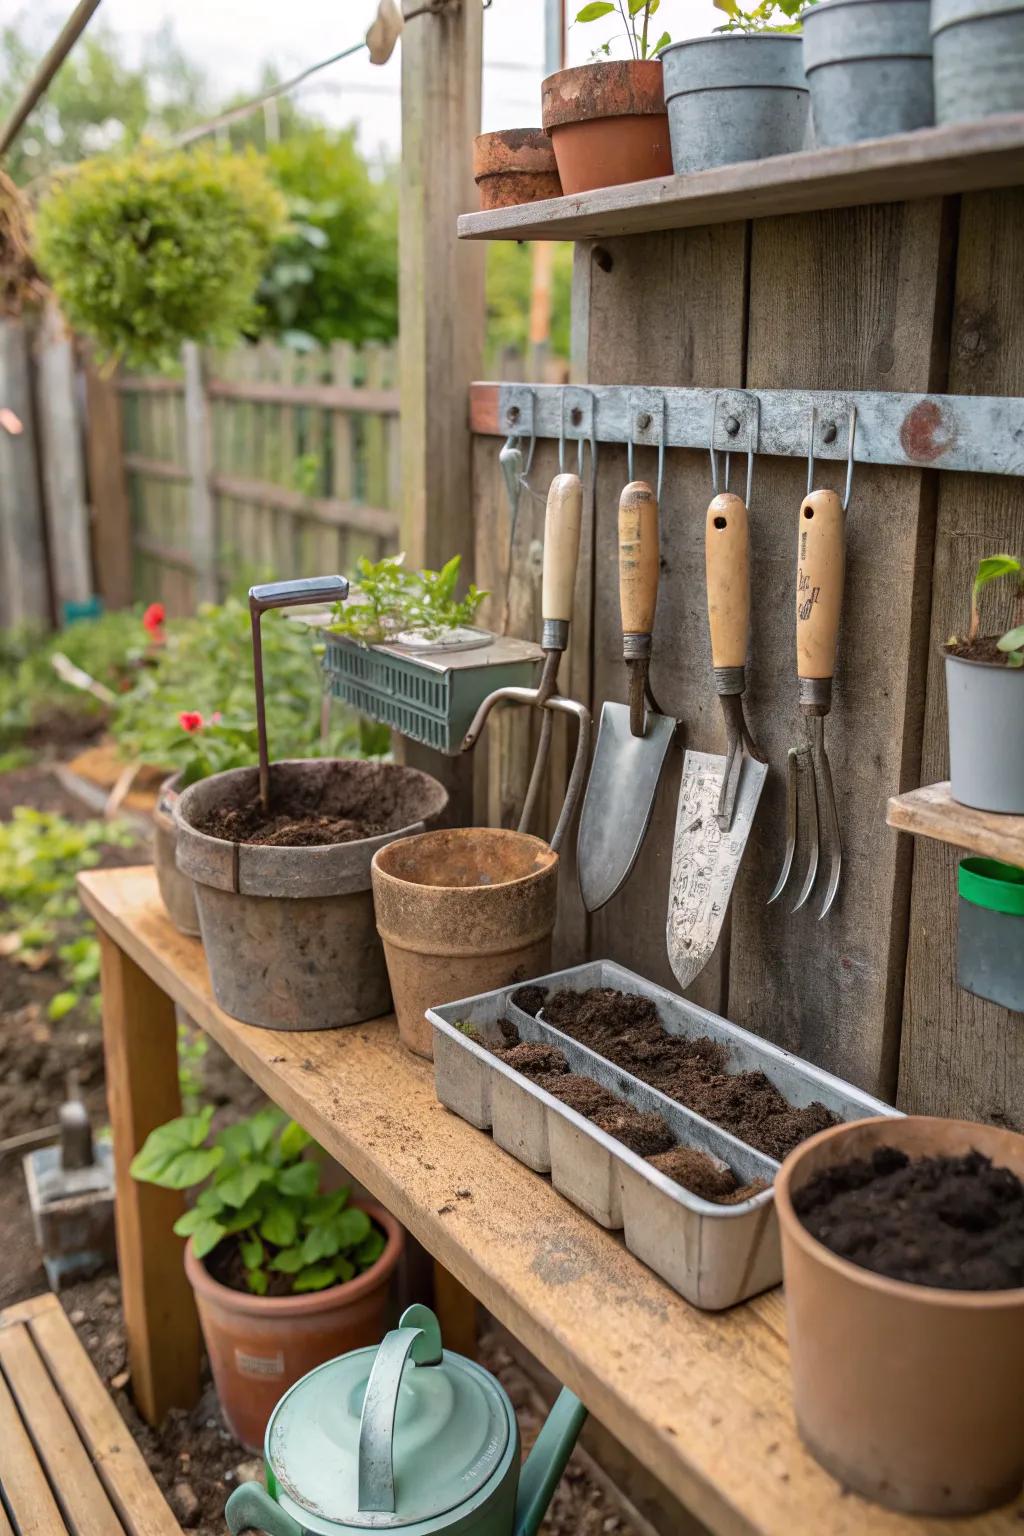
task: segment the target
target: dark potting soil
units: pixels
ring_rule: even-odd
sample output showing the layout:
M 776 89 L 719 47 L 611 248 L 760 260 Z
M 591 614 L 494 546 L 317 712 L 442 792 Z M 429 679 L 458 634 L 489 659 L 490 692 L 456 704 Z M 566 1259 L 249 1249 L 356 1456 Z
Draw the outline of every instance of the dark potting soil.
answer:
M 604 987 L 577 992 L 568 989 L 547 995 L 540 986 L 518 988 L 512 1001 L 535 1015 L 542 1007 L 544 1020 L 651 1086 L 780 1162 L 802 1140 L 837 1123 L 837 1117 L 818 1101 L 800 1109 L 791 1105 L 762 1071 L 727 1072 L 728 1049 L 707 1036 L 691 1040 L 669 1034 L 661 1024 L 654 1000 Z
M 246 1272 L 237 1236 L 231 1236 L 220 1243 L 203 1260 L 204 1267 L 215 1280 L 228 1288 L 248 1295 L 252 1294 L 246 1281 Z M 268 1268 L 266 1270 L 268 1281 L 267 1296 L 274 1297 L 289 1296 L 293 1294 L 294 1276 Z M 374 1230 L 380 1230 L 374 1222 Z
M 194 823 L 201 832 L 232 842 L 270 846 L 301 847 L 343 844 L 410 826 L 422 817 L 424 789 L 419 775 L 397 775 L 392 766 L 370 761 L 335 762 L 327 759 L 298 767 L 289 763 L 271 764 L 271 811 L 266 815 L 259 802 L 255 771 L 239 783 L 232 797 L 212 807 Z
M 303 847 L 342 844 L 377 835 L 386 829 L 379 823 L 367 823 L 340 816 L 330 816 L 297 808 L 294 803 L 295 797 L 290 797 L 285 804 L 276 806 L 270 814 L 264 813 L 258 802 L 239 807 L 216 807 L 198 823 L 198 829 L 206 834 L 232 842 L 268 846 Z
M 975 1150 L 963 1156 L 912 1159 L 893 1147 L 879 1147 L 869 1159 L 858 1159 L 821 1171 L 793 1195 L 794 1210 L 807 1230 L 833 1252 L 860 1266 L 890 1278 L 938 1288 L 971 1291 L 1010 1289 L 1024 1285 L 1024 1184 L 1011 1170 L 994 1166 L 989 1158 Z
M 997 643 L 1000 637 L 996 635 L 980 636 L 973 640 L 960 639 L 955 637 L 944 647 L 946 654 L 972 661 L 992 663 L 1005 666 L 1009 664 L 1007 654 L 999 650 Z

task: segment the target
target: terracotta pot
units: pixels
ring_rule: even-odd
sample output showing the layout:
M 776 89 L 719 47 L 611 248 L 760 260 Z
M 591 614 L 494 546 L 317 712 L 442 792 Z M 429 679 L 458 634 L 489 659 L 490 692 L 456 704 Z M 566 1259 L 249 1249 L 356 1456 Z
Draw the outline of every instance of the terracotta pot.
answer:
M 545 79 L 542 85 L 542 124 L 551 137 L 563 192 L 567 194 L 673 174 L 671 147 L 660 60 L 600 61 L 563 70 Z
M 255 1453 L 261 1449 L 269 1416 L 285 1391 L 315 1366 L 351 1350 L 379 1343 L 387 1330 L 390 1280 L 404 1249 L 405 1231 L 385 1208 L 371 1202 L 356 1202 L 387 1234 L 387 1246 L 375 1265 L 350 1281 L 322 1291 L 284 1297 L 261 1297 L 227 1288 L 214 1279 L 194 1253 L 191 1239 L 185 1249 L 186 1274 L 193 1288 L 203 1334 L 224 1419 L 235 1438 Z
M 502 208 L 560 196 L 562 190 L 551 140 L 542 128 L 508 129 L 479 135 L 474 139 L 473 174 L 479 191 L 481 210 Z
M 426 833 L 380 849 L 374 857 L 371 869 L 377 927 L 383 942 L 401 1040 L 411 1051 L 432 1057 L 432 1028 L 424 1017 L 427 1008 L 544 974 L 550 968 L 551 938 L 555 917 L 558 857 L 542 839 L 506 830 L 463 827 Z
M 775 1203 L 780 1224 L 796 1415 L 800 1431 L 812 1454 L 844 1485 L 893 1509 L 930 1515 L 965 1515 L 985 1510 L 1014 1497 L 1024 1479 L 1024 1438 L 1020 1418 L 1021 1382 L 1024 1377 L 1024 1289 L 961 1293 L 887 1279 L 833 1254 L 806 1231 L 793 1210 L 792 1195 L 821 1169 L 871 1154 L 880 1145 L 899 1147 L 912 1156 L 959 1155 L 975 1149 L 1024 1177 L 1024 1136 L 995 1127 L 928 1117 L 864 1120 L 819 1133 L 790 1153 L 775 1180 Z
M 154 829 L 153 847 L 155 872 L 160 896 L 175 927 L 186 935 L 198 937 L 200 932 L 193 881 L 176 867 L 177 830 L 174 819 L 174 806 L 178 798 L 178 782 L 180 775 L 168 777 L 161 785 L 159 797 L 152 814 Z

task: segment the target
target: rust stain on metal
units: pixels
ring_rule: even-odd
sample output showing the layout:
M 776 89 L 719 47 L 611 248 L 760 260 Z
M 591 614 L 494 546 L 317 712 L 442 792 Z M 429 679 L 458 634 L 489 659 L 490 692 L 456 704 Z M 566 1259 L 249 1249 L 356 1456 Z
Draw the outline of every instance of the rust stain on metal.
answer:
M 900 443 L 907 457 L 918 462 L 932 463 L 952 450 L 956 446 L 957 436 L 955 425 L 948 420 L 939 404 L 933 400 L 926 399 L 917 403 L 905 417 L 900 430 Z

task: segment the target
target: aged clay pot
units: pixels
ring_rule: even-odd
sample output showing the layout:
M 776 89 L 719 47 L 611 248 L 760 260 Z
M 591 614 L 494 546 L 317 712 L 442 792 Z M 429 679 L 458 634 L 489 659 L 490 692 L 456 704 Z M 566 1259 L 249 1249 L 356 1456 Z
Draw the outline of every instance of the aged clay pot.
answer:
M 479 135 L 474 140 L 473 171 L 482 210 L 502 208 L 560 196 L 562 190 L 551 139 L 541 128 L 507 129 Z
M 175 927 L 185 935 L 198 937 L 200 933 L 199 920 L 192 880 L 178 869 L 176 861 L 177 833 L 174 818 L 174 807 L 179 797 L 178 783 L 180 776 L 176 774 L 165 780 L 160 787 L 159 799 L 153 811 L 154 835 L 153 844 L 154 864 L 160 896 Z
M 928 1515 L 967 1515 L 994 1507 L 1015 1496 L 1024 1478 L 1024 1439 L 1020 1419 L 1021 1382 L 1024 1377 L 1024 1289 L 983 1292 L 950 1291 L 887 1279 L 833 1254 L 806 1231 L 793 1210 L 792 1195 L 819 1170 L 870 1154 L 879 1145 L 899 1147 L 912 1156 L 959 1155 L 975 1149 L 1024 1178 L 1024 1136 L 991 1126 L 929 1117 L 863 1120 L 818 1133 L 789 1154 L 775 1180 L 775 1204 L 780 1224 L 796 1415 L 801 1435 L 816 1458 L 844 1485 L 890 1508 Z
M 287 798 L 290 787 L 315 797 L 319 810 L 371 822 L 383 819 L 388 827 L 381 834 L 345 844 L 296 847 L 239 844 L 201 832 L 199 826 L 216 806 L 253 802 L 258 793 L 256 768 L 243 768 L 211 776 L 185 790 L 176 807 L 179 869 L 194 880 L 201 931 L 215 997 L 225 1011 L 247 1023 L 282 1030 L 324 1029 L 355 1023 L 387 1013 L 391 1000 L 383 952 L 374 921 L 369 862 L 378 848 L 422 831 L 444 813 L 449 798 L 443 786 L 424 772 L 398 765 L 361 760 L 313 759 L 273 763 L 272 792 Z
M 550 968 L 551 938 L 555 917 L 558 857 L 542 839 L 506 830 L 478 828 L 433 831 L 377 851 L 371 866 L 377 927 L 383 941 L 401 1040 L 409 1049 L 428 1058 L 432 1056 L 432 1030 L 424 1015 L 427 1008 L 544 974 Z
M 672 158 L 661 60 L 608 60 L 573 67 L 549 76 L 542 84 L 542 113 L 544 129 L 550 134 L 564 194 L 569 194 L 672 174 Z
M 404 1230 L 391 1214 L 373 1202 L 356 1202 L 387 1235 L 386 1249 L 372 1267 L 349 1281 L 321 1291 L 281 1297 L 263 1297 L 231 1289 L 217 1282 L 195 1256 L 190 1239 L 185 1252 L 186 1274 L 193 1288 L 206 1348 L 225 1421 L 236 1439 L 255 1453 L 261 1449 L 269 1416 L 285 1391 L 312 1368 L 340 1354 L 379 1342 L 386 1332 L 390 1281 L 404 1249 Z

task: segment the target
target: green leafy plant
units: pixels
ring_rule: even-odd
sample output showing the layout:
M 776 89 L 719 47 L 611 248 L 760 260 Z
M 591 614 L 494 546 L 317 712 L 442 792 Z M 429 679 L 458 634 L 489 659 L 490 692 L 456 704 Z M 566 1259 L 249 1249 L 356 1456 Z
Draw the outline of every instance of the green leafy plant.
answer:
M 801 30 L 800 12 L 817 0 L 763 0 L 747 9 L 738 4 L 736 0 L 714 0 L 715 7 L 726 14 L 728 20 L 715 30 L 722 33 L 739 32 L 762 32 L 795 33 Z
M 993 582 L 1008 577 L 1016 578 L 1013 624 L 997 641 L 997 648 L 1006 655 L 1006 665 L 1016 668 L 1024 666 L 1024 566 L 1020 560 L 1007 554 L 985 557 L 979 563 L 972 588 L 970 623 L 966 641 L 971 644 L 979 638 L 981 621 L 980 610 L 981 595 Z M 959 644 L 958 636 L 952 635 L 949 641 L 950 646 Z
M 144 662 L 148 642 L 137 612 L 126 611 L 83 620 L 51 635 L 28 625 L 0 631 L 0 749 L 13 749 L 43 742 L 51 732 L 65 739 L 99 728 L 109 711 L 95 696 L 71 687 L 57 675 L 52 658 L 59 652 L 115 695 L 127 686 Z
M 671 41 L 670 35 L 664 31 L 655 42 L 650 23 L 660 8 L 660 0 L 591 0 L 575 16 L 576 23 L 592 23 L 616 12 L 620 14 L 625 26 L 625 34 L 632 56 L 638 60 L 655 58 Z M 612 49 L 609 41 L 596 48 L 595 53 L 608 55 Z
M 312 1138 L 270 1104 L 252 1116 L 211 1136 L 212 1106 L 194 1115 L 184 1116 L 152 1131 L 131 1164 L 135 1179 L 178 1190 L 203 1186 L 192 1208 L 175 1223 L 175 1233 L 191 1237 L 196 1258 L 204 1258 L 226 1239 L 236 1240 L 251 1293 L 266 1295 L 272 1274 L 287 1276 L 291 1292 L 317 1291 L 352 1278 L 378 1261 L 387 1239 L 364 1212 L 348 1204 L 348 1189 L 322 1192 L 320 1164 L 302 1157 Z
M 75 329 L 93 339 L 101 355 L 137 367 L 174 365 L 185 340 L 228 345 L 255 317 L 254 297 L 261 273 L 284 220 L 284 202 L 255 154 L 235 155 L 202 149 L 172 153 L 133 152 L 86 161 L 57 179 L 39 208 L 37 227 L 39 265 L 56 290 L 64 314 Z
M 471 584 L 461 602 L 455 598 L 461 562 L 461 556 L 455 556 L 438 571 L 409 572 L 404 567 L 404 554 L 373 562 L 361 557 L 357 563 L 358 600 L 336 605 L 330 631 L 368 644 L 392 640 L 400 633 L 414 631 L 435 639 L 447 630 L 472 623 L 480 605 L 488 594 Z

